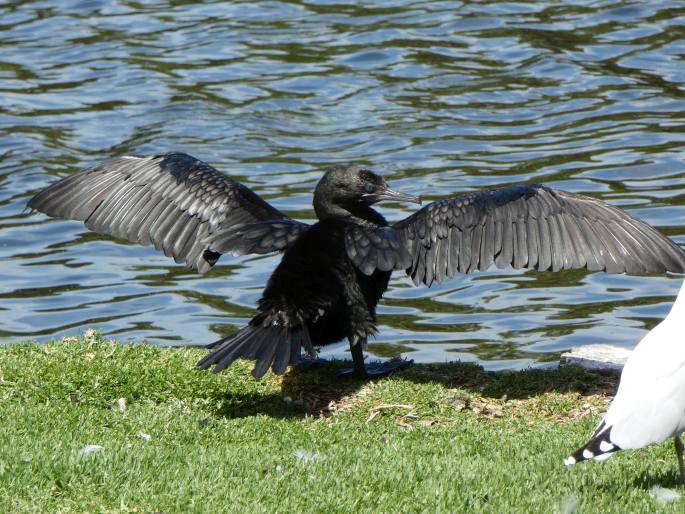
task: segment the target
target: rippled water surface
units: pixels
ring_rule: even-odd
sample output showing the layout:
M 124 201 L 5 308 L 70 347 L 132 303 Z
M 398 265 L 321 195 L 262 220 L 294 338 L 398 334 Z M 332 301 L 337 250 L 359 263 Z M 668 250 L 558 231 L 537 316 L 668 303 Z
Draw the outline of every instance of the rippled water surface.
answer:
M 685 242 L 685 2 L 677 2 L 369 2 L 352 4 L 332 1 L 212 2 L 54 1 L 0 3 L 0 341 L 44 340 L 94 327 L 123 340 L 147 340 L 161 344 L 206 343 L 246 322 L 278 257 L 222 258 L 213 272 L 201 277 L 153 251 L 88 232 L 79 222 L 53 220 L 24 210 L 29 196 L 53 180 L 113 156 L 181 150 L 202 159 L 237 178 L 295 218 L 312 220 L 311 192 L 324 167 L 336 162 L 359 162 L 386 174 L 397 189 L 435 199 L 497 185 L 537 182 L 602 198 L 650 222 L 681 244 Z M 417 288 L 397 272 L 380 310 L 381 333 L 369 350 L 377 356 L 403 355 L 421 361 L 478 360 L 490 368 L 514 368 L 556 360 L 560 351 L 575 345 L 602 342 L 631 346 L 666 313 L 680 283 L 680 277 L 634 277 L 578 272 L 545 273 L 498 270 L 458 277 L 433 288 Z M 416 207 L 392 204 L 382 210 L 389 219 L 401 219 Z M 324 355 L 344 356 L 346 342 L 325 350 Z

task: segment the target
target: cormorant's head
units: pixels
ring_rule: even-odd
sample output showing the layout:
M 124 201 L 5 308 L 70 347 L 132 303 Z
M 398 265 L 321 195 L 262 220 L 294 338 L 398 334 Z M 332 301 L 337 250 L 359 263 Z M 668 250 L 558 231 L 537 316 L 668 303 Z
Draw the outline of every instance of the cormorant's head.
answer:
M 389 200 L 422 203 L 419 197 L 398 192 L 390 189 L 384 179 L 375 173 L 363 167 L 356 166 L 336 166 L 328 170 L 319 182 L 315 191 L 315 205 L 320 202 L 329 203 L 344 207 L 350 207 L 369 206 L 378 202 Z

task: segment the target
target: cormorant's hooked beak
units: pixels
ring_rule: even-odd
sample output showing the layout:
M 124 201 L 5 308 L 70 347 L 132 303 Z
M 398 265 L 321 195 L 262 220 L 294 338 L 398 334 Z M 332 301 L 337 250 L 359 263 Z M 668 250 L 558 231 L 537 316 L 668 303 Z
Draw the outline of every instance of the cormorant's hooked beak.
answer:
M 362 198 L 369 200 L 373 203 L 384 201 L 413 202 L 412 203 L 422 204 L 421 197 L 398 192 L 386 187 L 380 187 L 375 192 L 363 195 Z

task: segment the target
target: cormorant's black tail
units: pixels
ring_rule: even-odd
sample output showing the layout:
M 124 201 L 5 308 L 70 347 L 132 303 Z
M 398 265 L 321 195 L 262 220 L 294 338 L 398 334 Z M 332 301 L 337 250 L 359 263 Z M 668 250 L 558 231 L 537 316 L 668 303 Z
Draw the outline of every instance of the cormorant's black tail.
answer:
M 610 440 L 611 426 L 606 426 L 603 420 L 595 431 L 590 441 L 570 455 L 564 462 L 565 466 L 570 466 L 580 461 L 592 459 L 600 461 L 609 458 L 615 452 L 622 449 Z
M 300 360 L 302 346 L 309 353 L 313 352 L 313 348 L 306 325 L 295 328 L 288 328 L 278 325 L 265 325 L 246 326 L 233 335 L 217 341 L 209 346 L 214 351 L 198 362 L 197 367 L 204 370 L 214 365 L 213 372 L 222 371 L 238 358 L 257 360 L 251 374 L 256 378 L 261 378 L 270 367 L 277 374 L 283 374 L 289 364 L 296 365 Z

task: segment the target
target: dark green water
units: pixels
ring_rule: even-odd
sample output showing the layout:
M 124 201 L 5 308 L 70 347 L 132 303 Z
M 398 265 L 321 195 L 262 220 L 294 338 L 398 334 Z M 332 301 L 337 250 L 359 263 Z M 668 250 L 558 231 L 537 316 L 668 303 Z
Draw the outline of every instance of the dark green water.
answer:
M 0 341 L 44 340 L 94 327 L 125 341 L 146 339 L 159 344 L 205 343 L 245 323 L 277 258 L 222 258 L 214 271 L 201 278 L 149 248 L 126 245 L 86 231 L 80 223 L 55 220 L 23 211 L 30 195 L 58 177 L 116 155 L 183 150 L 239 179 L 294 217 L 311 220 L 311 192 L 323 168 L 332 163 L 357 161 L 388 175 L 396 188 L 434 199 L 497 185 L 537 182 L 602 198 L 659 227 L 679 243 L 685 243 L 685 2 L 371 2 L 350 4 L 328 1 L 288 2 L 58 1 L 0 2 Z M 505 270 L 460 277 L 429 289 L 412 287 L 408 279 L 397 273 L 380 309 L 381 332 L 370 351 L 383 356 L 402 354 L 420 361 L 479 360 L 490 368 L 519 367 L 552 360 L 570 346 L 601 342 L 631 346 L 666 313 L 681 281 L 678 277 L 633 277 L 571 272 L 553 274 Z M 401 219 L 415 208 L 407 205 L 383 210 L 388 219 Z M 343 356 L 345 342 L 323 353 Z

